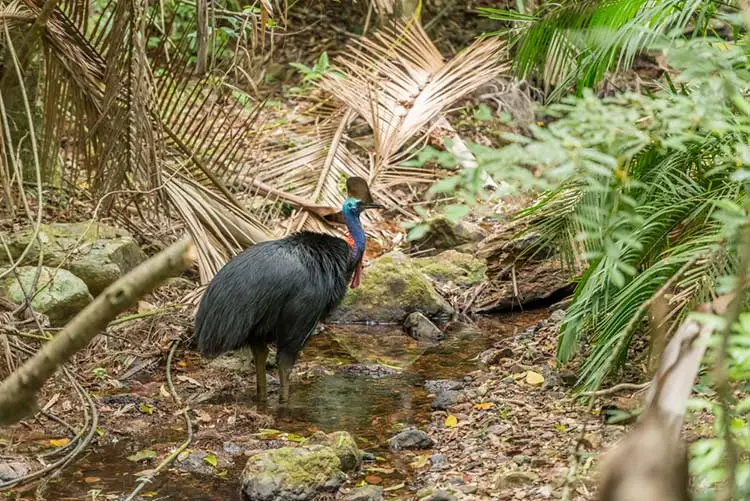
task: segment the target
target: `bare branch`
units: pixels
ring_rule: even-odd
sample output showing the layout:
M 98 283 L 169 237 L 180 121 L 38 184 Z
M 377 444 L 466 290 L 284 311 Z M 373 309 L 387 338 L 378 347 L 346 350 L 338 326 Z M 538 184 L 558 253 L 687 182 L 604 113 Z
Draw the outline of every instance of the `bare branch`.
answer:
M 181 240 L 135 268 L 111 285 L 72 320 L 65 327 L 61 332 L 46 344 L 32 357 L 3 381 L 0 387 L 0 424 L 7 425 L 18 421 L 34 413 L 38 407 L 36 396 L 43 385 L 63 363 L 92 340 L 115 316 L 135 303 L 138 298 L 151 290 L 165 279 L 179 273 L 193 260 L 192 251 L 192 242 L 188 240 Z

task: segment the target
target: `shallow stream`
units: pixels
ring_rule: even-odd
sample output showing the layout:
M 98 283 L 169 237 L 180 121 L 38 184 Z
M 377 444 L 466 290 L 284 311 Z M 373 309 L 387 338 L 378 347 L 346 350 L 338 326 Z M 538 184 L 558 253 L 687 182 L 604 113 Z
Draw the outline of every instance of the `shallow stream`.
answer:
M 310 340 L 299 360 L 293 380 L 290 403 L 284 408 L 277 406 L 274 393 L 268 410 L 275 418 L 275 429 L 307 436 L 317 429 L 326 432 L 341 430 L 349 431 L 358 441 L 361 448 L 380 457 L 377 473 L 386 488 L 409 483 L 411 457 L 389 453 L 385 442 L 403 427 L 425 427 L 431 420 L 430 399 L 424 388 L 424 381 L 438 379 L 460 379 L 481 367 L 475 357 L 500 339 L 522 332 L 547 316 L 547 309 L 481 319 L 474 325 L 449 332 L 445 340 L 435 345 L 420 343 L 404 335 L 399 328 L 380 326 L 331 326 Z M 95 445 L 59 476 L 50 481 L 44 494 L 46 499 L 65 500 L 93 500 L 118 499 L 132 490 L 136 482 L 135 475 L 145 467 L 127 460 L 133 450 L 170 442 L 170 449 L 184 440 L 184 430 L 177 426 L 150 430 L 138 437 L 142 444 L 121 442 L 105 446 Z M 173 469 L 160 475 L 143 489 L 144 497 L 135 499 L 169 500 L 239 500 L 237 479 L 245 463 L 240 455 L 223 477 L 184 472 Z M 210 402 L 227 406 L 254 407 L 254 384 L 249 383 L 246 392 L 220 394 Z M 406 488 L 389 491 L 389 497 L 408 498 L 410 493 Z M 219 437 L 227 442 L 234 437 Z

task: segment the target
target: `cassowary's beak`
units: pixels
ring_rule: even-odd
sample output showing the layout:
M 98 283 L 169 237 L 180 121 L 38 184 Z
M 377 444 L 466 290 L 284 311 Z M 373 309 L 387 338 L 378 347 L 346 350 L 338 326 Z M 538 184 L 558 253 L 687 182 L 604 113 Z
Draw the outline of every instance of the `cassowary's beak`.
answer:
M 379 209 L 384 210 L 386 207 L 381 204 L 373 202 L 363 202 L 359 205 L 362 210 L 373 209 Z

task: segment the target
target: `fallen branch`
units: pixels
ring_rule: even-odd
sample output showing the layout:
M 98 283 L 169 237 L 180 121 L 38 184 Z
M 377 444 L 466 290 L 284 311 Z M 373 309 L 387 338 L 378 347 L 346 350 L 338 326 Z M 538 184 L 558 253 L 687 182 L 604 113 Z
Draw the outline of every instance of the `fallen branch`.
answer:
M 0 387 L 0 425 L 9 425 L 35 413 L 38 408 L 37 394 L 43 385 L 63 363 L 85 346 L 118 314 L 134 304 L 138 298 L 151 290 L 165 279 L 181 272 L 193 260 L 191 240 L 181 240 L 137 267 L 111 285 L 72 320 L 66 326 L 60 333 L 40 348 L 38 352 L 4 380 Z
M 617 393 L 621 391 L 639 391 L 648 388 L 651 384 L 650 380 L 647 382 L 638 384 L 632 383 L 624 383 L 618 384 L 610 388 L 596 391 L 582 392 L 578 395 L 585 396 L 605 396 Z

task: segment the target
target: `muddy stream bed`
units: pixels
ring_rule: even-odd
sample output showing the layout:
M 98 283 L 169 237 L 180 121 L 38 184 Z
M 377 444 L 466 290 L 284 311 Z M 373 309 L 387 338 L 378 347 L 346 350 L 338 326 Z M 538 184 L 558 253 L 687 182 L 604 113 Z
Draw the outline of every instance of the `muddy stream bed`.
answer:
M 419 484 L 413 477 L 410 466 L 413 455 L 389 452 L 386 441 L 406 427 L 424 427 L 431 421 L 431 398 L 424 388 L 424 381 L 438 379 L 461 379 L 481 366 L 475 357 L 501 338 L 514 335 L 532 326 L 550 313 L 547 309 L 481 319 L 475 325 L 449 331 L 445 340 L 435 345 L 420 343 L 404 335 L 400 328 L 383 326 L 333 325 L 311 339 L 295 368 L 290 403 L 282 408 L 277 403 L 275 369 L 269 371 L 271 393 L 264 423 L 257 423 L 254 378 L 249 366 L 240 371 L 217 365 L 188 352 L 177 366 L 178 392 L 183 396 L 191 391 L 206 393 L 206 388 L 213 388 L 209 397 L 191 407 L 203 418 L 195 427 L 191 451 L 204 451 L 192 461 L 176 463 L 144 487 L 141 499 L 239 500 L 239 478 L 246 459 L 245 450 L 292 445 L 278 438 L 299 439 L 319 430 L 326 432 L 341 430 L 352 433 L 361 449 L 379 458 L 365 464 L 361 473 L 351 478 L 347 485 L 354 485 L 369 475 L 377 475 L 389 499 L 411 498 Z M 162 404 L 154 397 L 153 414 L 134 412 L 108 423 L 103 411 L 103 433 L 78 460 L 48 482 L 44 491 L 44 499 L 69 500 L 123 499 L 135 486 L 139 478 L 186 439 L 185 425 L 179 413 L 162 394 Z M 157 395 L 164 382 L 163 362 L 138 383 L 142 396 L 133 401 L 135 407 L 150 401 L 146 389 Z M 156 451 L 156 457 L 142 461 L 132 461 L 127 457 L 146 449 Z M 212 466 L 204 454 L 215 456 L 217 464 Z M 278 430 L 292 435 L 280 435 L 258 428 Z M 131 397 L 120 389 L 121 399 Z

